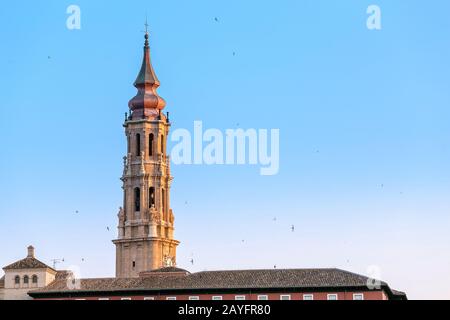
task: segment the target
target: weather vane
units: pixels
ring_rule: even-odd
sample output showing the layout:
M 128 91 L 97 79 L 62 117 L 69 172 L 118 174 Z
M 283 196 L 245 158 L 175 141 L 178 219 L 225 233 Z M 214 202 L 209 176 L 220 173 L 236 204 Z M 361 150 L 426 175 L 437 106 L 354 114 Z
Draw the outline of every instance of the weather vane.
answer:
M 53 264 L 53 269 L 56 269 L 57 264 L 65 262 L 65 259 L 63 258 L 61 259 L 52 259 L 51 261 Z

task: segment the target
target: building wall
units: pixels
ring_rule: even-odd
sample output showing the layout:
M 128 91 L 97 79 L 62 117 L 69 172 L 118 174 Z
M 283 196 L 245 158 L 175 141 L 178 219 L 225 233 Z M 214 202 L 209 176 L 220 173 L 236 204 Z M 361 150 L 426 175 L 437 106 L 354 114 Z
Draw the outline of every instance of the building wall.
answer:
M 339 300 L 354 300 L 354 294 L 363 294 L 364 300 L 388 300 L 387 296 L 384 291 L 369 291 L 359 292 L 297 292 L 275 293 L 239 294 L 241 293 L 232 294 L 228 293 L 224 294 L 197 294 L 185 295 L 187 294 L 179 295 L 176 294 L 172 295 L 162 295 L 158 296 L 150 294 L 149 295 L 121 296 L 109 296 L 69 298 L 49 299 L 50 300 L 169 300 L 174 297 L 178 300 L 185 301 L 190 300 L 190 297 L 198 297 L 198 300 L 213 300 L 214 295 L 222 297 L 222 300 L 236 300 L 236 296 L 244 296 L 246 300 L 255 301 L 253 300 L 258 300 L 258 296 L 267 296 L 268 300 L 281 300 L 282 296 L 290 295 L 290 300 L 304 300 L 304 295 L 313 295 L 313 300 L 328 300 L 328 295 L 332 294 L 336 294 Z
M 5 286 L 3 296 L 4 300 L 27 300 L 31 299 L 27 292 L 38 289 L 46 286 L 55 280 L 56 272 L 46 269 L 25 269 L 23 270 L 7 270 L 5 273 Z M 33 275 L 36 275 L 38 278 L 38 283 L 33 285 L 32 280 Z M 28 285 L 24 284 L 23 280 L 25 276 L 29 276 L 29 281 Z M 20 276 L 20 284 L 18 285 L 15 284 L 15 280 L 16 276 Z

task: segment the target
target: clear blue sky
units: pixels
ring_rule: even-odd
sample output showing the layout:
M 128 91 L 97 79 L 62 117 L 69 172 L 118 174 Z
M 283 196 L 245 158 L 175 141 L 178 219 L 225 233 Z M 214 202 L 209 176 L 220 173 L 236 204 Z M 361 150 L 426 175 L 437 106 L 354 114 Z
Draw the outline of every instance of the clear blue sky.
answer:
M 193 271 L 209 269 L 272 268 L 338 267 L 366 275 L 369 266 L 379 266 L 382 278 L 414 298 L 450 298 L 450 89 L 450 4 L 447 0 L 417 1 L 356 0 L 250 1 L 164 0 L 156 1 L 44 1 L 3 2 L 0 11 L 0 144 L 1 148 L 0 167 L 0 262 L 2 266 L 23 257 L 29 244 L 35 245 L 38 257 L 49 264 L 52 258 L 66 258 L 59 268 L 78 265 L 84 277 L 101 277 L 114 275 L 115 250 L 111 240 L 115 237 L 116 215 L 122 200 L 120 177 L 126 147 L 122 123 L 128 100 L 136 93 L 133 84 L 141 63 L 145 15 L 150 23 L 153 65 L 161 82 L 160 94 L 167 100 L 174 128 L 192 128 L 193 120 L 202 120 L 206 128 L 279 128 L 281 137 L 280 174 L 263 178 L 255 166 L 173 166 L 174 180 L 171 198 L 176 220 L 176 236 L 180 241 L 178 264 Z M 378 4 L 382 11 L 382 31 L 368 31 L 366 9 L 369 4 Z M 81 6 L 81 30 L 66 29 L 66 8 L 72 3 Z

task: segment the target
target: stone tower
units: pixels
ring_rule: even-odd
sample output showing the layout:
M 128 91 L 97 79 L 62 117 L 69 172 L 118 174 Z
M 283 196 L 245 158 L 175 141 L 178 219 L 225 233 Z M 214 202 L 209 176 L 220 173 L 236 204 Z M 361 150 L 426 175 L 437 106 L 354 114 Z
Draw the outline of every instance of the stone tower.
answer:
M 148 40 L 149 36 L 146 31 L 145 38 L 144 55 L 141 69 L 134 84 L 138 91 L 136 96 L 129 101 L 130 113 L 126 115 L 124 126 L 127 139 L 128 150 L 127 155 L 124 159 L 124 169 L 122 178 L 124 195 L 123 207 L 119 210 L 118 239 L 113 241 L 116 246 L 116 277 L 121 278 L 138 277 L 140 272 L 166 267 L 174 266 L 176 262 L 176 249 L 179 242 L 173 239 L 174 225 L 174 216 L 170 207 L 170 190 L 172 178 L 170 172 L 170 164 L 169 157 L 166 153 L 166 143 L 170 126 L 169 117 L 162 112 L 165 106 L 165 102 L 156 92 L 160 84 L 152 67 Z

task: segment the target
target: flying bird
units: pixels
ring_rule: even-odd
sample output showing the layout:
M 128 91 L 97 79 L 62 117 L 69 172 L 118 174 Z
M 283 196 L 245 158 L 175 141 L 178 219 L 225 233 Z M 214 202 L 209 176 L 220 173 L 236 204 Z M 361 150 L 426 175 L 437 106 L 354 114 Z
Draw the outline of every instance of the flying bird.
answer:
M 291 227 L 291 231 L 294 232 L 295 232 L 295 227 L 293 224 Z
M 219 19 L 216 17 L 213 19 L 217 22 L 219 22 Z
M 110 229 L 111 228 L 107 227 L 107 230 L 110 231 Z
M 194 264 L 194 260 L 192 258 L 190 261 L 193 266 Z

